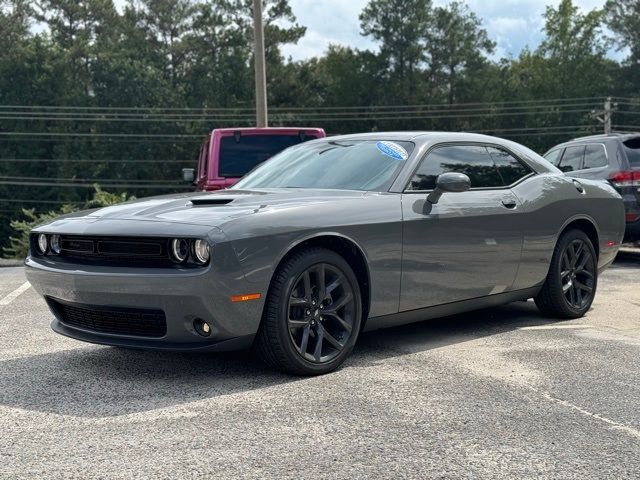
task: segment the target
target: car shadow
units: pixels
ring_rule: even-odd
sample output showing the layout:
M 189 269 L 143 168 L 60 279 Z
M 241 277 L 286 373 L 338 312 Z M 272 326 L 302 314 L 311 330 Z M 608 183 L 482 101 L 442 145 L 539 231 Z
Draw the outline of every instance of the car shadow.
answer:
M 625 248 L 625 249 L 619 251 L 615 259 L 614 264 L 615 267 L 628 268 L 637 268 L 640 264 L 640 249 Z
M 265 388 L 281 384 L 306 380 L 274 372 L 257 361 L 249 351 L 220 354 L 193 354 L 130 350 L 99 346 L 83 347 L 74 349 L 8 360 L 0 362 L 0 404 L 25 410 L 47 412 L 65 415 L 96 418 L 111 417 L 154 410 L 214 397 Z M 502 333 L 524 326 L 551 323 L 541 316 L 532 302 L 519 302 L 509 305 L 383 330 L 363 333 L 352 356 L 345 365 L 345 369 L 370 366 L 391 357 L 422 351 Z

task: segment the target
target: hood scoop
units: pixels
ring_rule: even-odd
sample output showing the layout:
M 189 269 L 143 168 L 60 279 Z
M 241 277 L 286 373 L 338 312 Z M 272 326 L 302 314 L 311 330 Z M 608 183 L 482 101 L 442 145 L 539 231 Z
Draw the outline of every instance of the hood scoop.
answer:
M 225 205 L 230 203 L 234 201 L 237 197 L 217 197 L 211 196 L 213 197 L 199 197 L 190 199 L 191 204 L 195 206 L 204 205 Z

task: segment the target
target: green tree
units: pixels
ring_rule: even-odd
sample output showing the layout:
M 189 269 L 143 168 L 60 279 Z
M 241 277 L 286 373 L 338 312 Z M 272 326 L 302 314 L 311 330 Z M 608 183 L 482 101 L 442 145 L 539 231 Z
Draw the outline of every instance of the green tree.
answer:
M 608 73 L 606 54 L 609 44 L 602 33 L 603 11 L 599 9 L 595 9 L 583 14 L 579 13 L 578 7 L 573 4 L 572 0 L 562 0 L 557 9 L 550 6 L 546 7 L 544 31 L 546 35 L 537 52 L 547 60 L 550 68 L 544 81 L 554 90 L 554 94 L 561 97 L 576 96 L 590 96 L 605 83 L 604 76 Z
M 56 211 L 50 211 L 42 213 L 36 213 L 34 209 L 22 209 L 21 213 L 22 219 L 11 220 L 11 226 L 13 230 L 13 234 L 9 239 L 9 245 L 3 248 L 6 257 L 22 259 L 26 257 L 29 249 L 29 235 L 32 229 L 37 226 L 52 220 L 59 216 L 71 213 L 81 209 L 101 208 L 113 205 L 134 199 L 136 197 L 130 197 L 125 193 L 116 194 L 102 190 L 97 183 L 94 187 L 94 193 L 92 198 L 79 207 L 73 204 L 66 204 Z
M 640 61 L 640 2 L 637 0 L 608 0 L 605 6 L 606 21 L 608 26 L 614 34 L 616 42 L 620 49 L 629 49 L 630 53 L 630 59 L 633 63 Z
M 446 84 L 448 104 L 453 104 L 456 97 L 456 90 L 458 86 L 458 79 L 465 69 L 476 71 L 487 63 L 486 57 L 494 51 L 495 43 L 491 41 L 479 18 L 464 5 L 460 2 L 455 1 L 444 7 L 434 8 L 432 25 L 427 34 L 427 49 L 429 56 L 431 78 L 436 80 L 436 84 Z
M 387 97 L 394 102 L 415 102 L 418 96 L 421 75 L 420 69 L 424 66 L 425 58 L 425 32 L 430 28 L 431 0 L 370 0 L 360 15 L 361 35 L 370 36 L 380 43 L 380 55 L 385 63 L 385 70 L 389 83 L 387 90 Z

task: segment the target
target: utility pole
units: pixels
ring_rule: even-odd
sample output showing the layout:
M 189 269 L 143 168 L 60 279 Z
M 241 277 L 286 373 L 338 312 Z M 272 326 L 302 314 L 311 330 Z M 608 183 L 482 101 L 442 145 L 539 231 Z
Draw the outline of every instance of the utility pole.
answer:
M 609 135 L 612 131 L 611 122 L 612 113 L 611 104 L 611 97 L 607 97 L 604 104 L 604 133 Z
M 254 10 L 254 57 L 255 79 L 256 115 L 256 124 L 258 128 L 263 128 L 268 126 L 267 100 L 266 73 L 265 58 L 264 35 L 262 11 L 262 0 L 253 0 Z
M 603 124 L 604 128 L 604 133 L 608 134 L 612 133 L 612 117 L 613 113 L 617 107 L 617 103 L 612 103 L 611 97 L 607 97 L 604 103 L 604 109 L 599 111 L 593 110 L 590 116 L 596 119 Z

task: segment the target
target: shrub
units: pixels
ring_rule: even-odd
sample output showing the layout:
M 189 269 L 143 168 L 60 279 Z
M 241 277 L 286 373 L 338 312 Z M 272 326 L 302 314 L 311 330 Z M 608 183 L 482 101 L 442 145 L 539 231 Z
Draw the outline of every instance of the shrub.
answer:
M 51 211 L 44 213 L 35 213 L 35 209 L 22 209 L 23 219 L 16 219 L 11 221 L 10 225 L 14 231 L 14 235 L 10 236 L 10 245 L 4 248 L 4 253 L 7 258 L 24 258 L 28 255 L 29 241 L 29 234 L 32 229 L 39 225 L 47 222 L 61 215 L 71 213 L 79 210 L 104 207 L 117 204 L 129 200 L 136 198 L 130 197 L 125 193 L 116 194 L 102 190 L 96 183 L 93 198 L 82 204 L 65 204 L 57 211 Z

